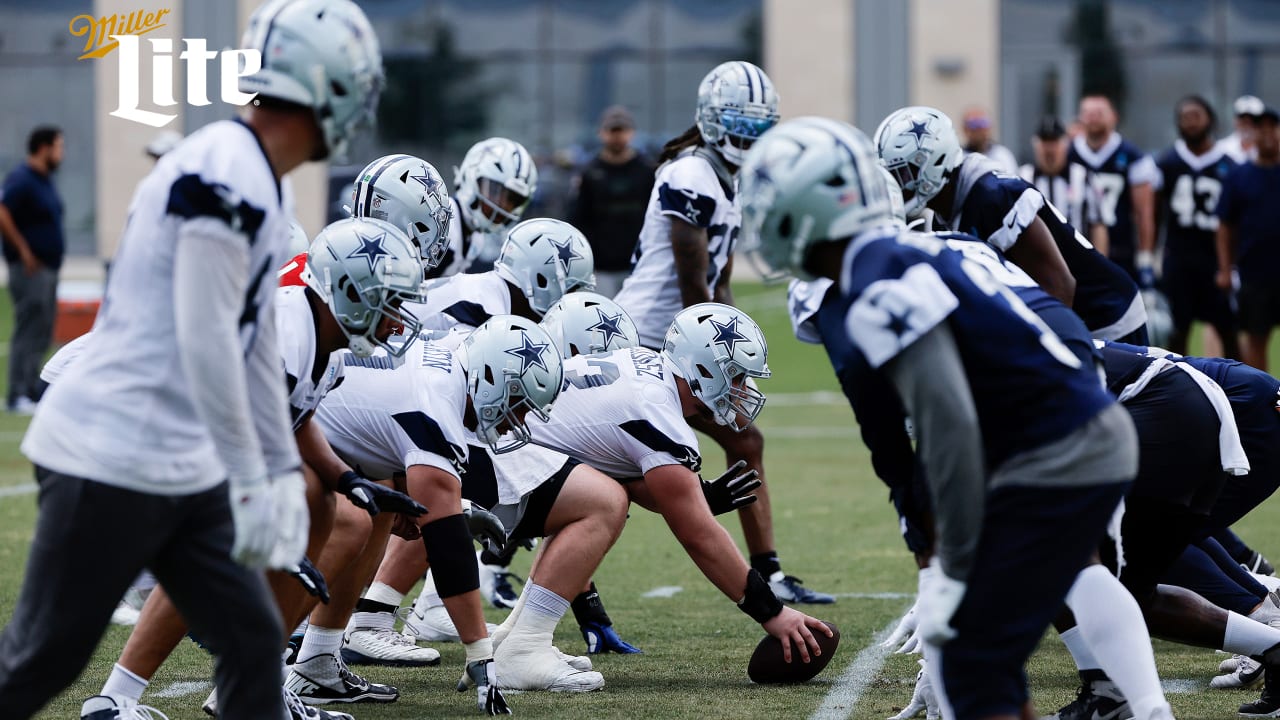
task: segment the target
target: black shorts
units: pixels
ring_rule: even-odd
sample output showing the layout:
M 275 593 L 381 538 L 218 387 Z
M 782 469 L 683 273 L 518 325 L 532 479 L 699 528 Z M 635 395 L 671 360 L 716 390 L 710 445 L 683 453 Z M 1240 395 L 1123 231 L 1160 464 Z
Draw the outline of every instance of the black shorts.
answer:
M 1165 262 L 1162 283 L 1169 302 L 1174 327 L 1178 332 L 1186 334 L 1194 320 L 1205 321 L 1217 328 L 1235 332 L 1236 319 L 1229 295 L 1223 292 L 1215 283 L 1216 264 L 1208 263 L 1184 262 Z
M 1139 442 L 1139 471 L 1129 495 L 1129 503 L 1146 499 L 1186 508 L 1194 514 L 1207 515 L 1214 505 L 1224 482 L 1218 439 L 1220 424 L 1216 411 L 1197 383 L 1182 370 L 1172 368 L 1155 377 L 1141 393 L 1123 403 L 1133 419 Z
M 577 460 L 570 458 L 555 474 L 532 491 L 527 497 L 523 513 L 515 528 L 508 535 L 509 542 L 516 542 L 545 536 L 547 519 L 568 477 L 574 468 L 581 464 Z
M 1237 298 L 1240 329 L 1247 333 L 1260 335 L 1268 333 L 1271 328 L 1280 323 L 1280 288 L 1271 283 L 1261 282 L 1241 283 Z

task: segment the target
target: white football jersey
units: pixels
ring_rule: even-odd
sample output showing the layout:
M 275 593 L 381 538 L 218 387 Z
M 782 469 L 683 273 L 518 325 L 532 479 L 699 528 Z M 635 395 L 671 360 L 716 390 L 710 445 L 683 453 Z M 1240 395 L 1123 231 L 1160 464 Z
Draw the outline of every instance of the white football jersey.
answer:
M 328 393 L 313 416 L 336 453 L 355 470 L 370 479 L 388 479 L 414 465 L 434 466 L 460 479 L 467 464 L 467 432 L 463 425 L 467 395 L 464 371 L 449 349 L 425 342 L 410 349 L 399 364 L 383 354 L 363 359 L 345 352 L 345 380 Z
M 439 268 L 431 273 L 432 278 L 450 277 L 464 272 L 471 263 L 477 261 L 491 265 L 498 255 L 505 237 L 504 233 L 488 234 L 476 231 L 468 232 L 464 227 L 461 207 L 456 195 L 451 195 L 453 213 L 448 229 L 448 251 Z
M 707 286 L 714 289 L 733 252 L 740 229 L 740 213 L 733 186 L 726 186 L 709 160 L 698 154 L 684 154 L 658 168 L 633 260 L 633 269 L 615 298 L 636 324 L 642 346 L 659 349 L 677 313 L 684 307 L 678 283 L 670 233 L 672 216 L 707 231 L 709 260 Z
M 313 378 L 316 350 L 315 322 L 303 287 L 291 286 L 278 289 L 276 299 L 276 310 L 278 330 L 278 343 L 289 393 L 289 402 L 293 431 L 297 431 L 314 412 L 326 394 L 343 382 L 345 349 L 330 353 L 325 367 L 319 379 Z
M 425 302 L 404 305 L 423 323 L 422 340 L 437 340 L 448 334 L 454 327 L 462 326 L 469 330 L 478 327 L 494 315 L 511 314 L 511 298 L 508 283 L 493 271 L 475 274 L 461 274 L 427 281 L 423 287 Z
M 21 448 L 32 461 L 52 470 L 142 492 L 158 494 L 187 494 L 207 490 L 227 478 L 208 427 L 197 413 L 182 366 L 175 334 L 175 250 L 180 227 L 189 222 L 221 221 L 246 236 L 249 244 L 249 285 L 241 316 L 241 338 L 247 366 L 260 331 L 272 335 L 275 270 L 285 257 L 290 230 L 288 208 L 282 207 L 282 191 L 254 133 L 240 121 L 221 121 L 200 129 L 163 157 L 136 188 L 93 333 L 80 354 L 45 395 Z M 259 430 L 270 425 L 259 417 L 272 393 L 283 395 L 283 377 L 272 377 L 281 385 L 261 388 L 249 372 L 248 396 Z M 270 473 L 286 470 L 280 463 L 298 464 L 296 447 L 278 447 L 262 438 Z
M 525 495 L 531 492 L 562 469 L 569 459 L 566 454 L 531 443 L 504 454 L 495 454 L 474 433 L 468 432 L 468 471 L 463 477 L 463 496 L 489 509 L 502 505 L 517 505 Z M 507 526 L 508 533 L 515 528 Z
M 603 354 L 575 357 L 564 361 L 565 385 L 545 424 L 530 414 L 527 420 L 535 443 L 562 452 L 617 479 L 636 479 L 658 466 L 680 464 L 698 473 L 701 463 L 696 436 L 683 415 L 674 376 L 659 354 L 644 348 L 629 348 Z
M 40 374 L 40 379 L 51 385 L 60 378 L 72 361 L 79 357 L 91 338 L 92 331 L 76 338 L 59 349 L 48 361 L 43 367 Z

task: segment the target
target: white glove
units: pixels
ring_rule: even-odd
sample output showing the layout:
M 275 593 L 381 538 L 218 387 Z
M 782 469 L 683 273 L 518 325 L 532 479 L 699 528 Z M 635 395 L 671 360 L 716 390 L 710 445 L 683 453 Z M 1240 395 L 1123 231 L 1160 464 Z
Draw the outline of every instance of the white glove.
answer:
M 919 651 L 919 642 L 917 629 L 918 623 L 918 617 L 916 611 L 916 605 L 913 605 L 901 619 L 894 631 L 881 643 L 881 647 L 891 649 L 896 647 L 895 654 L 907 654 Z
M 936 720 L 941 717 L 939 705 L 928 674 L 925 668 L 925 659 L 919 661 L 921 669 L 918 673 L 915 688 L 910 703 L 898 714 L 887 720 L 903 720 L 917 716 L 922 709 L 926 712 L 926 720 Z
M 306 487 L 302 472 L 292 471 L 273 477 L 271 488 L 275 501 L 275 523 L 278 529 L 278 534 L 268 562 L 269 567 L 289 571 L 295 571 L 305 554 L 309 535 L 309 511 L 306 500 Z
M 276 544 L 278 528 L 275 496 L 265 476 L 251 480 L 231 480 L 230 485 L 230 503 L 235 532 L 232 556 L 238 562 L 248 567 L 259 568 L 266 566 Z
M 924 641 L 936 646 L 940 646 L 956 636 L 956 631 L 950 626 L 950 622 L 963 598 L 967 587 L 965 583 L 950 578 L 944 573 L 935 560 L 930 566 L 919 570 L 919 589 L 916 607 L 918 618 L 918 631 Z

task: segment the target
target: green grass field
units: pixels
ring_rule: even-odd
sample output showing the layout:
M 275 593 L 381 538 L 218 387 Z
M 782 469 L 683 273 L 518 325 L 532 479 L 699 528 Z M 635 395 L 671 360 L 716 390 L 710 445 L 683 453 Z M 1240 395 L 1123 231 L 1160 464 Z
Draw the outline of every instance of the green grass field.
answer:
M 642 656 L 605 656 L 595 662 L 608 681 L 603 691 L 581 696 L 523 693 L 509 698 L 518 716 L 545 718 L 807 718 L 819 709 L 857 655 L 907 608 L 916 583 L 913 565 L 897 533 L 896 521 L 883 486 L 874 477 L 848 407 L 832 395 L 803 397 L 797 394 L 838 390 L 821 349 L 800 344 L 791 337 L 780 288 L 740 287 L 738 301 L 761 323 L 770 341 L 773 378 L 761 386 L 776 397 L 759 421 L 769 441 L 767 456 L 779 549 L 786 569 L 817 589 L 844 595 L 836 605 L 812 610 L 813 614 L 836 623 L 844 633 L 840 650 L 824 673 L 806 686 L 771 688 L 751 685 L 745 674 L 748 657 L 763 632 L 705 581 L 658 517 L 634 507 L 627 528 L 596 576 L 610 613 L 625 638 L 646 650 Z M 0 617 L 7 621 L 19 590 L 35 514 L 35 494 L 7 494 L 32 481 L 30 466 L 16 449 L 27 421 L 0 413 Z M 403 698 L 393 705 L 351 707 L 357 719 L 475 717 L 474 697 L 453 692 L 463 663 L 462 647 L 443 645 L 441 667 L 421 669 L 371 669 L 369 678 L 399 686 Z M 1256 698 L 1256 691 L 1204 691 L 1221 655 L 1158 642 L 1157 656 L 1162 676 L 1172 682 L 1169 698 L 1179 719 L 1233 717 L 1238 703 Z M 211 659 L 191 643 L 184 643 L 153 681 L 146 700 L 175 720 L 203 718 L 198 707 L 208 690 Z M 890 656 L 854 706 L 827 707 L 825 717 L 884 718 L 898 711 L 910 698 L 916 668 L 914 656 Z M 1074 696 L 1076 677 L 1061 643 L 1050 635 L 1029 667 L 1038 710 L 1048 713 Z M 98 691 L 129 632 L 112 626 L 84 674 L 38 718 L 76 718 L 82 700 Z M 1280 556 L 1280 517 L 1273 506 L 1246 518 L 1241 529 L 1250 543 L 1272 557 Z M 574 622 L 568 618 L 560 627 L 556 642 L 567 652 L 585 651 Z M 0 338 L 9 337 L 10 312 L 6 293 L 0 303 Z M 644 598 L 643 593 L 662 586 L 683 588 L 671 598 Z M 704 443 L 708 473 L 718 473 L 723 459 Z M 522 552 L 513 569 L 523 575 L 530 557 Z M 740 539 L 739 523 L 727 516 L 726 526 Z M 489 620 L 500 621 L 504 614 L 488 608 Z M 1017 579 L 1009 578 L 1009 593 L 1017 592 Z

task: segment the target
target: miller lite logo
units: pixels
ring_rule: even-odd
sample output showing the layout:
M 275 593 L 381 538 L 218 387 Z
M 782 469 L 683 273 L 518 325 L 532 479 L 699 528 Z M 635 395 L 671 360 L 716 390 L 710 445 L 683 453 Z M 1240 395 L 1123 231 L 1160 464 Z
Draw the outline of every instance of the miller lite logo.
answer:
M 170 9 L 153 11 L 137 10 L 129 13 L 98 16 L 83 14 L 72 18 L 67 29 L 73 36 L 85 38 L 84 50 L 78 59 L 101 58 L 119 49 L 119 104 L 112 116 L 158 128 L 166 126 L 176 118 L 176 114 L 139 109 L 141 91 L 142 35 L 165 26 L 164 20 Z M 182 38 L 183 48 L 176 57 L 186 65 L 186 103 L 198 106 L 211 104 L 206 90 L 208 61 L 220 57 L 221 75 L 221 101 L 243 107 L 255 98 L 257 93 L 241 93 L 238 88 L 238 79 L 257 73 L 262 67 L 261 52 L 255 49 L 210 51 L 205 38 Z M 174 51 L 172 39 L 151 37 L 148 41 L 152 71 L 151 101 L 159 107 L 172 107 L 179 103 L 173 96 Z

